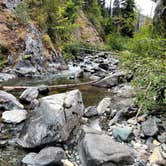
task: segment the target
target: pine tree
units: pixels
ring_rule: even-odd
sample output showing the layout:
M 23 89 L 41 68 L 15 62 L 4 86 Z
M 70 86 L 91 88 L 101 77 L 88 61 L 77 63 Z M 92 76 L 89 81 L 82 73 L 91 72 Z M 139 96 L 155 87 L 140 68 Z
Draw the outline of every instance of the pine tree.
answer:
M 115 0 L 113 6 L 113 16 L 114 24 L 116 28 L 116 32 L 123 34 L 121 35 L 132 37 L 133 35 L 135 24 L 135 4 L 134 0 Z

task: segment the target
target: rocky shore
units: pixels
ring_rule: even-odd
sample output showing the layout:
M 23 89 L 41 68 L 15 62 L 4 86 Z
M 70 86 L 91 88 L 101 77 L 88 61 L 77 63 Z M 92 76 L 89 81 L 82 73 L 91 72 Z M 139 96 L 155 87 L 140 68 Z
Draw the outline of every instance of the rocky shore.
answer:
M 100 80 L 92 86 L 100 88 L 106 88 L 109 94 L 96 105 L 91 105 L 85 107 L 81 92 L 77 89 L 68 91 L 64 93 L 60 93 L 47 96 L 47 89 L 39 87 L 27 89 L 20 95 L 19 99 L 7 92 L 0 91 L 0 106 L 2 116 L 0 126 L 0 149 L 1 153 L 0 158 L 1 163 L 6 166 L 20 166 L 24 164 L 30 166 L 44 166 L 48 165 L 71 166 L 166 166 L 166 121 L 164 117 L 144 114 L 135 119 L 138 109 L 134 104 L 134 98 L 136 94 L 135 90 L 130 84 L 132 77 L 132 72 L 122 71 L 118 68 L 119 61 L 111 53 L 105 52 L 99 52 L 101 53 L 89 54 L 79 57 L 73 62 L 69 62 L 69 69 L 76 69 L 74 73 L 70 72 L 69 79 L 88 77 L 93 80 Z M 14 155 L 10 153 L 18 152 L 21 148 L 21 154 Z M 7 154 L 12 156 L 6 159 Z M 45 95 L 42 98 L 43 91 Z

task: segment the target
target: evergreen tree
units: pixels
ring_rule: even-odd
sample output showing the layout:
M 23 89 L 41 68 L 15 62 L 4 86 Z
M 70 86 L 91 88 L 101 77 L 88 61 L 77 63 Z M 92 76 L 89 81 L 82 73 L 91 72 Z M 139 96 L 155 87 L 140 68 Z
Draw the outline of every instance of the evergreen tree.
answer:
M 116 28 L 116 32 L 120 33 L 124 36 L 127 36 L 132 37 L 133 35 L 135 24 L 135 1 L 133 0 L 115 0 L 113 6 L 113 14 L 114 24 Z
M 126 0 L 122 2 L 122 16 L 123 20 L 122 27 L 121 31 L 122 35 L 126 36 L 133 37 L 134 30 L 135 26 L 136 17 L 135 12 L 135 1 L 133 0 Z

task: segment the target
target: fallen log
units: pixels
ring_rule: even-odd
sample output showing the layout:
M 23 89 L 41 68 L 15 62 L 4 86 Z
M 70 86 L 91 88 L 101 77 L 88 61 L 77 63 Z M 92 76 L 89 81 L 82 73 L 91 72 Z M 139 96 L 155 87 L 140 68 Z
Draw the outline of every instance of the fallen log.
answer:
M 77 87 L 85 85 L 91 85 L 97 82 L 98 82 L 98 80 L 96 81 L 82 82 L 83 83 L 68 84 L 55 85 L 47 86 L 47 85 L 44 87 L 48 88 L 49 91 L 58 90 L 58 89 L 71 88 Z M 39 88 L 42 86 L 38 85 L 40 86 L 2 86 L 1 85 L 0 90 L 11 91 L 17 91 L 24 90 L 30 88 Z

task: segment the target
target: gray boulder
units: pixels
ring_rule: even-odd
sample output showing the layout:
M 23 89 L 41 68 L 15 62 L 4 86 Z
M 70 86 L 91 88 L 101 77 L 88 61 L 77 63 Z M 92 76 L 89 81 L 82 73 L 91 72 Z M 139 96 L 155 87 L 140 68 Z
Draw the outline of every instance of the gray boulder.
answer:
M 43 149 L 37 154 L 33 153 L 30 153 L 23 158 L 22 162 L 25 164 L 27 164 L 33 166 L 48 166 L 55 165 L 60 166 L 60 163 L 62 166 L 61 160 L 66 158 L 65 153 L 63 149 L 59 147 L 47 147 Z
M 83 106 L 82 98 L 81 94 L 79 90 L 74 90 L 69 92 L 65 93 L 48 96 L 40 99 L 39 104 L 39 106 L 31 113 L 30 118 L 26 121 L 25 126 L 24 126 L 17 142 L 21 146 L 25 148 L 32 148 L 55 142 L 62 142 L 67 140 L 72 130 L 78 125 L 81 118 L 83 114 L 84 104 Z
M 9 123 L 15 123 L 16 124 L 21 122 L 25 120 L 27 116 L 27 111 L 25 110 L 18 110 L 20 109 L 16 110 L 6 111 L 2 113 L 2 118 L 4 122 Z
M 30 103 L 35 99 L 38 97 L 39 93 L 38 88 L 29 88 L 27 89 L 23 92 L 19 98 L 22 102 Z
M 93 84 L 98 87 L 109 88 L 116 86 L 121 83 L 123 83 L 126 79 L 127 81 L 127 75 L 128 73 L 121 71 L 116 71 L 115 73 L 111 74 L 110 74 L 101 80 Z
M 119 97 L 126 98 L 130 98 L 135 97 L 136 94 L 134 88 L 130 85 L 126 84 L 122 84 L 118 86 L 117 86 L 113 89 L 113 93 L 117 95 Z
M 17 101 L 16 97 L 11 94 L 4 91 L 0 91 L 0 109 L 3 110 L 7 110 L 18 109 L 22 109 L 25 107 Z
M 111 108 L 111 98 L 103 98 L 105 99 L 101 100 L 97 107 L 97 111 L 99 115 L 101 115 L 106 112 L 110 112 Z
M 11 79 L 17 78 L 16 77 L 16 75 L 12 74 L 4 73 L 0 73 L 0 82 L 7 81 Z
M 120 166 L 134 163 L 135 156 L 135 152 L 132 148 L 114 141 L 115 140 L 112 140 L 110 136 L 103 134 L 103 133 L 93 129 L 84 126 L 82 130 L 82 139 L 79 145 L 79 151 L 82 163 L 83 163 L 83 166 Z
M 158 131 L 158 127 L 154 118 L 148 118 L 145 122 L 141 122 L 143 123 L 141 124 L 143 132 L 145 136 L 152 136 L 156 135 Z

